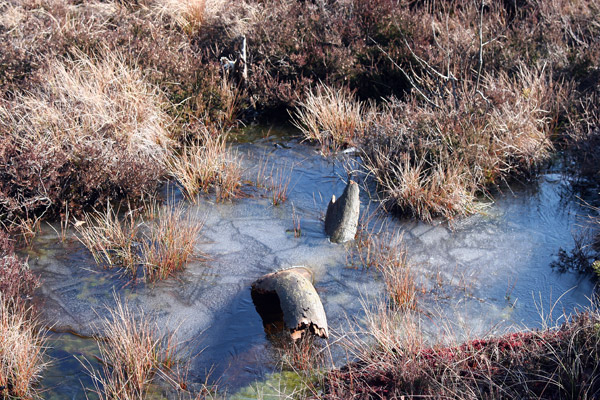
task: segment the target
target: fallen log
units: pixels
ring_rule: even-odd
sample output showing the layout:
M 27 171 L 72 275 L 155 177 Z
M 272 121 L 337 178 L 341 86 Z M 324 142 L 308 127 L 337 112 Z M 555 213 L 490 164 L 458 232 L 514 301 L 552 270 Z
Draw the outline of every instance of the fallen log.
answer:
M 260 278 L 253 283 L 251 289 L 251 295 L 257 311 L 263 320 L 263 324 L 267 333 L 271 333 L 275 330 L 288 329 L 293 340 L 300 339 L 305 332 L 317 335 L 323 338 L 328 338 L 328 330 L 326 316 L 320 299 L 312 283 L 312 273 L 306 268 L 300 266 L 268 274 Z

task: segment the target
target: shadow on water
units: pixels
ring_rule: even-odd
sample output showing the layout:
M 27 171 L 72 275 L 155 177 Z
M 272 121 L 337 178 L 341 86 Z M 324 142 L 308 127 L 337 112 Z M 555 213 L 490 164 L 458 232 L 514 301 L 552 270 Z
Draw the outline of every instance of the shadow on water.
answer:
M 63 400 L 67 399 L 74 400 L 94 400 L 98 397 L 92 392 L 85 392 L 83 388 L 93 388 L 93 381 L 85 371 L 82 362 L 92 368 L 98 369 L 100 366 L 97 360 L 99 353 L 95 340 L 87 338 L 82 338 L 72 334 L 64 333 L 49 333 L 47 343 L 47 354 L 51 359 L 51 364 L 44 374 L 40 385 L 45 389 L 42 396 L 45 400 Z
M 31 268 L 41 275 L 42 310 L 49 323 L 59 330 L 70 330 L 85 335 L 91 334 L 97 321 L 106 314 L 106 305 L 114 305 L 113 292 L 155 318 L 160 328 L 174 330 L 190 355 L 194 355 L 189 376 L 196 382 L 204 382 L 207 375 L 230 393 L 276 370 L 277 359 L 250 298 L 250 283 L 264 274 L 295 265 L 306 265 L 314 271 L 316 288 L 323 302 L 331 331 L 340 333 L 351 328 L 349 320 L 363 316 L 360 298 L 380 296 L 384 286 L 375 271 L 349 267 L 345 246 L 331 244 L 324 235 L 322 219 L 331 195 L 341 193 L 347 176 L 343 165 L 352 162 L 352 156 L 344 155 L 335 160 L 323 158 L 316 148 L 289 137 L 289 132 L 250 128 L 252 140 L 234 145 L 243 157 L 246 181 L 255 179 L 262 162 L 266 171 L 282 171 L 289 182 L 286 202 L 274 207 L 267 192 L 256 190 L 251 197 L 216 205 L 208 196 L 187 207 L 207 220 L 197 249 L 209 255 L 209 262 L 194 261 L 176 278 L 151 285 L 127 285 L 112 272 L 99 270 L 83 247 L 76 241 L 63 245 L 49 228 L 39 236 L 29 256 Z M 587 305 L 594 286 L 586 277 L 574 273 L 558 274 L 549 267 L 559 248 L 571 246 L 573 233 L 580 229 L 577 219 L 582 210 L 576 201 L 566 201 L 560 196 L 566 184 L 559 174 L 543 174 L 535 185 L 516 185 L 495 196 L 495 201 L 481 213 L 451 224 L 436 222 L 430 225 L 381 215 L 373 219 L 373 226 L 383 225 L 386 230 L 401 232 L 422 293 L 419 301 L 428 312 L 445 315 L 459 330 L 471 335 L 500 331 L 508 327 L 539 326 L 541 308 L 546 314 L 557 300 L 554 314 Z M 84 370 L 72 356 L 92 346 L 84 340 L 60 334 L 52 338 L 50 354 L 56 360 L 43 383 L 54 398 L 85 398 L 82 385 L 89 386 Z M 363 191 L 361 212 L 378 209 Z M 294 213 L 300 221 L 302 235 L 298 239 L 291 232 Z M 345 362 L 345 353 L 332 348 L 333 362 Z M 181 201 L 181 194 L 171 188 L 165 191 Z M 433 339 L 444 334 L 429 326 Z

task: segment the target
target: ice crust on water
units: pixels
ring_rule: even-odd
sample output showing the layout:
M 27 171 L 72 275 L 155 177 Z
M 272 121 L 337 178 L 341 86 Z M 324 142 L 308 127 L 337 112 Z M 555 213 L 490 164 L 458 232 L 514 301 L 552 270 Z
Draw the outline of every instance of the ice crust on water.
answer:
M 201 375 L 215 363 L 215 376 L 223 375 L 221 384 L 234 387 L 248 383 L 270 367 L 269 345 L 265 337 L 261 321 L 250 299 L 250 283 L 264 274 L 295 265 L 304 265 L 314 270 L 315 286 L 322 299 L 332 333 L 352 329 L 348 321 L 362 318 L 361 298 L 376 298 L 383 293 L 383 285 L 376 271 L 348 268 L 346 246 L 329 243 L 323 231 L 322 217 L 332 194 L 339 196 L 344 188 L 346 175 L 339 161 L 334 163 L 321 157 L 312 147 L 292 142 L 289 148 L 275 149 L 267 142 L 238 146 L 250 175 L 262 157 L 269 167 L 291 169 L 288 202 L 278 206 L 271 205 L 267 197 L 242 198 L 222 205 L 204 199 L 188 209 L 206 221 L 197 249 L 207 254 L 207 261 L 194 260 L 177 277 L 150 285 L 128 285 L 126 281 L 96 267 L 90 255 L 76 241 L 63 246 L 49 228 L 37 238 L 29 257 L 30 267 L 41 275 L 42 310 L 50 324 L 59 330 L 71 330 L 87 336 L 99 328 L 99 320 L 107 315 L 106 308 L 114 305 L 113 293 L 156 317 L 160 327 L 178 329 L 179 338 L 194 354 L 204 349 L 192 365 L 192 376 Z M 438 311 L 457 323 L 455 333 L 481 334 L 508 324 L 536 326 L 540 320 L 534 296 L 546 309 L 567 290 L 557 309 L 571 310 L 578 305 L 586 305 L 593 286 L 591 282 L 575 274 L 558 274 L 548 267 L 559 247 L 569 248 L 573 241 L 571 234 L 576 228 L 577 205 L 560 203 L 560 180 L 542 179 L 535 189 L 514 190 L 514 194 L 500 195 L 486 212 L 449 224 L 437 222 L 433 225 L 382 216 L 389 230 L 401 232 L 419 284 L 427 292 L 419 297 L 423 307 Z M 302 237 L 293 238 L 292 204 L 301 221 Z M 362 193 L 362 212 L 376 208 Z M 433 338 L 447 335 L 433 325 L 427 328 Z

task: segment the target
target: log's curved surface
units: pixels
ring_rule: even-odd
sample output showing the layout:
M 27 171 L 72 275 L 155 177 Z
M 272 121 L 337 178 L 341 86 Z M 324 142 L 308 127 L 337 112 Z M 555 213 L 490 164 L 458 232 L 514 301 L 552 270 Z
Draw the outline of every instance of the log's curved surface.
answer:
M 328 338 L 328 327 L 325 312 L 320 299 L 312 283 L 312 273 L 305 267 L 295 267 L 290 269 L 279 271 L 265 275 L 257 280 L 252 284 L 251 291 L 252 298 L 258 313 L 261 315 L 265 329 L 268 333 L 272 331 L 273 327 L 280 329 L 288 329 L 294 341 L 298 339 L 306 332 L 314 334 L 324 338 Z
M 326 234 L 330 237 L 330 241 L 336 243 L 342 243 L 348 241 L 353 240 L 356 234 L 358 224 L 360 208 L 359 191 L 359 185 L 350 179 L 341 197 L 337 201 L 334 195 L 328 206 L 325 219 L 325 228 Z

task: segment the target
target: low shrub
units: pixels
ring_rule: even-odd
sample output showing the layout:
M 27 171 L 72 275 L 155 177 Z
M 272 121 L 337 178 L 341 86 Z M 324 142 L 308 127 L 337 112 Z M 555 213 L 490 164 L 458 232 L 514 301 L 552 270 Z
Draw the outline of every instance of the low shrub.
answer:
M 579 313 L 564 324 L 554 329 L 513 333 L 498 337 L 474 340 L 452 347 L 419 345 L 404 347 L 404 342 L 391 343 L 388 336 L 384 342 L 386 346 L 373 349 L 370 353 L 362 353 L 363 358 L 327 375 L 325 386 L 327 394 L 323 398 L 339 399 L 356 398 L 384 398 L 419 397 L 473 399 L 486 398 L 542 398 L 549 399 L 568 398 L 572 399 L 595 398 L 600 392 L 600 372 L 597 367 L 600 347 L 599 325 L 600 317 L 596 311 Z

